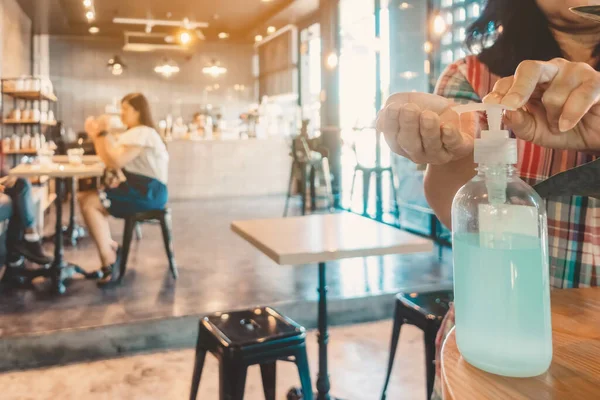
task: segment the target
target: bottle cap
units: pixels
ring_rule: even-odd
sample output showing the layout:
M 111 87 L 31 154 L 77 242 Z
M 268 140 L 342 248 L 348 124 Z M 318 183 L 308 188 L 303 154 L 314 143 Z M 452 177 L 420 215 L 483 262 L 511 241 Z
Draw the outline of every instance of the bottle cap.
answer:
M 486 112 L 488 123 L 488 130 L 482 130 L 479 137 L 474 140 L 474 161 L 479 164 L 486 164 L 490 165 L 499 164 L 516 164 L 518 160 L 517 145 L 516 139 L 510 137 L 510 133 L 506 130 L 502 130 L 502 113 L 506 110 L 513 110 L 515 109 L 498 104 L 473 103 L 454 107 L 453 110 L 459 113 L 482 111 Z

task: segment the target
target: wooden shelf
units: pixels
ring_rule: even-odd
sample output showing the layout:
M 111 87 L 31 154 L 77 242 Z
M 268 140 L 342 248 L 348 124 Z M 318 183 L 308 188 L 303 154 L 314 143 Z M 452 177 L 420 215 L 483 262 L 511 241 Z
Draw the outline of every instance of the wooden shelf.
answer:
M 44 122 L 29 120 L 31 121 L 23 121 L 9 120 L 5 120 L 1 123 L 8 125 L 35 125 L 40 124 L 43 126 L 56 126 L 57 122 L 58 121 L 44 121 Z
M 14 154 L 37 154 L 37 151 L 39 150 L 33 149 L 22 149 L 18 150 L 11 150 L 3 151 L 3 154 L 9 155 Z
M 3 94 L 10 96 L 17 99 L 28 100 L 45 100 L 55 102 L 59 99 L 53 94 L 48 94 L 37 91 L 3 91 Z

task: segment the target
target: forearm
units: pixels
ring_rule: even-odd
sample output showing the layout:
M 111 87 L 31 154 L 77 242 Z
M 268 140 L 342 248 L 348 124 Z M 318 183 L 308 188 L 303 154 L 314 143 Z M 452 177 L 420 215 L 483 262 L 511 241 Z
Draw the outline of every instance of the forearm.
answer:
M 451 230 L 451 210 L 453 198 L 459 189 L 467 182 L 474 177 L 476 173 L 475 169 L 476 165 L 473 161 L 473 156 L 472 155 L 441 165 L 429 165 L 425 174 L 424 187 L 426 199 L 440 221 Z
M 94 144 L 97 154 L 107 167 L 113 169 L 118 169 L 122 167 L 119 163 L 116 149 L 111 141 L 105 134 L 104 136 L 97 136 L 93 138 Z

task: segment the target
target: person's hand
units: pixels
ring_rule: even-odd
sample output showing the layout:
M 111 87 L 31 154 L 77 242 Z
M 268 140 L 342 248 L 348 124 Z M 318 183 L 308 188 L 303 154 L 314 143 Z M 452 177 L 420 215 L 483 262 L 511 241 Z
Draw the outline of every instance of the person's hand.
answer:
M 536 61 L 524 61 L 518 67 L 514 76 L 503 78 L 496 83 L 492 92 L 484 98 L 484 103 L 502 104 L 518 109 L 515 111 L 507 111 L 504 120 L 506 126 L 514 132 L 517 137 L 545 147 L 576 150 L 600 150 L 600 73 L 587 64 L 572 62 L 562 59 L 554 59 L 548 62 Z
M 85 130 L 88 135 L 92 138 L 96 138 L 100 133 L 107 130 L 109 125 L 109 116 L 103 115 L 97 118 L 91 117 L 87 117 L 85 124 Z
M 422 93 L 399 93 L 393 95 L 388 99 L 384 108 L 379 112 L 376 127 L 378 131 L 383 132 L 387 142 L 392 151 L 419 164 L 442 164 L 465 157 L 473 151 L 473 139 L 476 117 L 471 113 L 460 116 L 450 108 L 455 105 L 452 101 L 437 95 Z
M 84 128 L 86 133 L 92 138 L 94 138 L 101 132 L 99 129 L 98 121 L 93 117 L 88 117 L 85 122 Z

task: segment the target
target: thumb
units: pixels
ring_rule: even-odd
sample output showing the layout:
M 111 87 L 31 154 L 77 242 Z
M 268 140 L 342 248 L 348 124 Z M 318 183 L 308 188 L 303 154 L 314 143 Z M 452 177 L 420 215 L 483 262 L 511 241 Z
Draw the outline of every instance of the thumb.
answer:
M 536 125 L 534 117 L 526 111 L 522 109 L 519 109 L 515 111 L 506 111 L 505 116 L 505 123 L 508 128 L 514 132 L 515 136 L 526 141 L 533 141 L 535 135 L 535 131 Z

